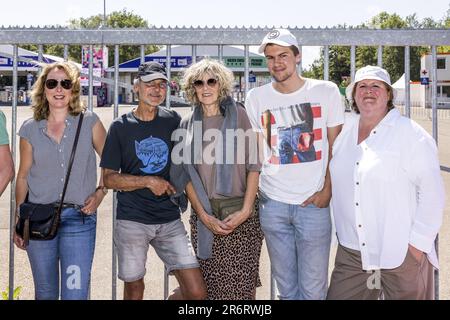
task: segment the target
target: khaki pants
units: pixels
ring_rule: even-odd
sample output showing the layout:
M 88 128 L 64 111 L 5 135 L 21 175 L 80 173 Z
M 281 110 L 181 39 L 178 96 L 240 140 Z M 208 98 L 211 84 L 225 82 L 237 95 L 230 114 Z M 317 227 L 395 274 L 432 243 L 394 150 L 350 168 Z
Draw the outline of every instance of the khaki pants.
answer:
M 434 269 L 428 260 L 425 254 L 422 256 L 421 261 L 417 261 L 408 250 L 407 254 L 404 261 L 399 267 L 392 269 L 383 269 L 375 271 L 363 271 L 360 252 L 339 245 L 335 261 L 335 266 L 332 275 L 327 297 L 328 300 L 375 300 L 381 298 L 388 300 L 397 300 L 401 299 L 416 300 L 430 300 L 434 299 Z

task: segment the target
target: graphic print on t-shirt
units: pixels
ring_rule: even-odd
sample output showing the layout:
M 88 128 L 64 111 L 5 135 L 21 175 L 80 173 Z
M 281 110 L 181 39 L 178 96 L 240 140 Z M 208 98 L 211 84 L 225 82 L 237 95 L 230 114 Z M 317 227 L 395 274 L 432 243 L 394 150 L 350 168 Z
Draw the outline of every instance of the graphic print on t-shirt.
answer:
M 314 128 L 314 119 L 321 118 L 321 106 L 308 103 L 302 103 L 285 107 L 281 107 L 267 110 L 262 114 L 261 119 L 265 137 L 272 154 L 269 162 L 273 164 L 286 164 L 310 162 L 321 159 L 321 150 L 315 146 L 315 142 L 320 141 L 322 137 L 322 128 Z M 269 141 L 268 137 L 271 137 Z
M 150 137 L 143 140 L 139 142 L 135 140 L 135 146 L 136 156 L 140 159 L 144 166 L 144 167 L 139 169 L 142 171 L 149 174 L 153 174 L 163 170 L 166 165 L 168 161 L 169 149 L 166 143 L 161 139 L 150 136 Z

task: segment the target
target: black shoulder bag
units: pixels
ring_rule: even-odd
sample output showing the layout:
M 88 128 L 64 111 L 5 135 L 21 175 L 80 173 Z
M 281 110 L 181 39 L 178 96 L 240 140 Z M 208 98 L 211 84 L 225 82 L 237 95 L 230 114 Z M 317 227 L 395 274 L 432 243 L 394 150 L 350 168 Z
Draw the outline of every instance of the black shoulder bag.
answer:
M 60 203 L 38 204 L 28 202 L 28 199 L 19 206 L 19 219 L 16 225 L 16 233 L 21 236 L 27 247 L 29 239 L 36 240 L 51 240 L 56 236 L 60 221 L 60 217 L 62 209 L 70 175 L 77 146 L 84 114 L 80 113 L 77 130 L 72 149 L 61 199 Z

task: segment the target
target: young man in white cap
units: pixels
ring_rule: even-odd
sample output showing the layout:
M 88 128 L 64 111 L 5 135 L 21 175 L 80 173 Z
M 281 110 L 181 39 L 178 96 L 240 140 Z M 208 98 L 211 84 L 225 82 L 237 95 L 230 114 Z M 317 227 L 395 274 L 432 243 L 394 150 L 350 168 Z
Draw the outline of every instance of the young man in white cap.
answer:
M 331 239 L 331 221 L 329 207 L 331 195 L 331 185 L 328 170 L 329 156 L 332 144 L 340 131 L 344 120 L 344 110 L 337 86 L 331 82 L 304 78 L 297 73 L 297 66 L 301 59 L 296 38 L 287 29 L 276 29 L 268 32 L 258 51 L 265 54 L 269 71 L 273 79 L 272 83 L 250 90 L 246 99 L 246 110 L 254 128 L 263 134 L 265 139 L 266 158 L 260 177 L 260 218 L 268 249 L 272 270 L 278 289 L 280 299 L 325 299 L 327 291 L 329 252 Z
M 176 191 L 169 181 L 170 156 L 173 145 L 170 134 L 179 126 L 180 117 L 175 111 L 159 106 L 165 99 L 169 81 L 164 67 L 157 62 L 149 62 L 140 65 L 134 84 L 134 89 L 139 97 L 139 104 L 137 108 L 113 121 L 107 136 L 100 165 L 103 169 L 103 178 L 106 187 L 118 190 L 117 199 L 117 220 L 114 237 L 114 242 L 118 250 L 118 277 L 125 282 L 124 289 L 124 299 L 143 299 L 145 267 L 150 243 L 164 263 L 167 271 L 175 275 L 181 287 L 169 298 L 178 299 L 205 299 L 206 289 L 200 269 L 184 226 L 180 218 L 180 209 L 168 197 Z

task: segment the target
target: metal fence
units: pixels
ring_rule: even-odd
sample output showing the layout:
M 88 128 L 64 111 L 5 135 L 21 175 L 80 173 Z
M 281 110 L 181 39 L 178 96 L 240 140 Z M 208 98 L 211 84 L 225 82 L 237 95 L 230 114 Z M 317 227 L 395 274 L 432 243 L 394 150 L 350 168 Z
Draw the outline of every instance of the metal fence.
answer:
M 113 85 L 114 99 L 113 117 L 118 117 L 119 87 L 130 88 L 132 84 L 119 82 L 119 46 L 124 45 L 136 45 L 141 47 L 141 61 L 144 61 L 144 45 L 166 45 L 166 61 L 171 61 L 171 46 L 176 45 L 192 45 L 192 62 L 196 61 L 198 45 L 216 45 L 219 59 L 223 59 L 223 45 L 237 45 L 244 46 L 244 65 L 245 95 L 248 91 L 249 67 L 249 46 L 258 45 L 271 28 L 168 28 L 124 29 L 108 29 L 104 28 L 92 30 L 88 29 L 79 30 L 64 28 L 11 28 L 0 28 L 0 44 L 14 45 L 11 57 L 13 62 L 12 118 L 11 125 L 12 139 L 11 144 L 13 159 L 15 160 L 17 147 L 16 134 L 17 130 L 18 66 L 19 61 L 32 62 L 28 59 L 19 57 L 18 50 L 19 45 L 32 44 L 38 45 L 39 61 L 43 62 L 43 44 L 57 44 L 64 45 L 64 59 L 68 59 L 68 45 L 89 45 L 89 70 L 87 74 L 89 81 L 89 90 L 88 109 L 93 110 L 93 81 L 97 80 Z M 324 58 L 324 81 L 329 79 L 329 49 L 330 45 L 350 46 L 350 57 L 351 79 L 353 80 L 355 72 L 356 50 L 357 46 L 376 46 L 378 50 L 378 65 L 383 66 L 382 56 L 383 46 L 403 46 L 405 50 L 404 59 L 405 71 L 405 115 L 410 117 L 410 46 L 430 46 L 432 57 L 431 79 L 437 79 L 437 46 L 450 45 L 450 33 L 448 29 L 358 29 L 348 28 L 344 29 L 326 28 L 290 28 L 301 46 L 323 46 Z M 114 45 L 114 79 L 101 78 L 93 76 L 93 67 L 92 54 L 94 45 Z M 11 185 L 10 212 L 9 289 L 9 299 L 13 299 L 14 277 L 14 252 L 13 237 L 15 205 L 15 179 Z M 437 95 L 437 84 L 434 80 L 431 85 L 432 89 L 431 109 L 432 119 L 432 135 L 438 143 Z M 112 272 L 112 299 L 116 299 L 116 281 L 117 277 L 116 252 L 113 243 Z M 439 298 L 439 275 L 436 270 L 435 279 L 436 300 Z M 164 297 L 168 296 L 168 277 L 166 272 L 164 278 Z M 113 226 L 115 225 L 116 193 L 113 197 Z M 271 299 L 275 297 L 275 288 L 273 278 L 271 284 Z M 166 104 L 170 108 L 171 96 L 168 90 Z M 169 81 L 171 76 L 170 63 L 167 63 L 167 70 Z M 442 170 L 449 171 L 449 168 L 441 166 Z M 299 72 L 303 68 L 300 63 Z M 438 248 L 438 239 L 435 246 Z

